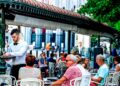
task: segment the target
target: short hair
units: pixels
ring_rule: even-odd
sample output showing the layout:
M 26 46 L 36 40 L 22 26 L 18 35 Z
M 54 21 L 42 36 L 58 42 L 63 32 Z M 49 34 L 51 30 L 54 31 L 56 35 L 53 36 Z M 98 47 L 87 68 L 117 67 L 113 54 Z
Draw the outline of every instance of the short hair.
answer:
M 54 57 L 54 53 L 52 53 L 51 52 L 50 57 Z
M 13 35 L 15 33 L 19 35 L 20 34 L 20 30 L 16 29 L 13 29 L 10 34 Z
M 63 56 L 66 58 L 68 54 L 66 53 L 65 52 Z
M 114 59 L 114 61 L 118 61 L 116 62 L 120 63 L 120 56 L 116 56 Z
M 104 61 L 104 56 L 102 54 L 98 54 L 96 57 L 96 59 L 100 59 Z
M 77 47 L 76 46 L 72 48 L 71 53 L 71 54 L 78 55 L 79 53 L 79 51 Z
M 35 56 L 31 55 L 32 54 L 27 54 L 26 57 L 26 64 L 29 66 L 33 66 L 35 61 Z
M 77 62 L 77 57 L 75 55 L 71 54 L 69 54 L 70 59 L 74 61 L 75 62 Z

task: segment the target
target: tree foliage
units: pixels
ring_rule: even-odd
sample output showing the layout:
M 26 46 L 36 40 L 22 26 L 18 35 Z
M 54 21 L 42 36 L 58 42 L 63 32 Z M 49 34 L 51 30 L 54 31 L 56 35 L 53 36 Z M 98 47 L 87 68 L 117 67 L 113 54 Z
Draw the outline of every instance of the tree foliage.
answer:
M 119 26 L 120 22 L 120 0 L 87 0 L 87 3 L 81 7 L 78 11 L 78 13 L 86 15 L 86 14 L 90 16 L 92 18 L 99 22 L 105 23 L 113 27 L 118 28 L 116 29 L 120 31 L 120 24 Z

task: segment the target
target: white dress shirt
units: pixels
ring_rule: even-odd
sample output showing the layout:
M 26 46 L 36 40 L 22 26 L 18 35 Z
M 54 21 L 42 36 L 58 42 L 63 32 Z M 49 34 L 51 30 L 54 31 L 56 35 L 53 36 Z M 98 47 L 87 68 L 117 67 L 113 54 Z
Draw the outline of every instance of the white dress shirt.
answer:
M 83 52 L 83 47 L 78 47 L 79 51 L 79 55 L 80 53 L 82 56 Z
M 14 43 L 10 44 L 9 48 L 11 52 L 10 53 L 9 51 L 10 55 L 17 57 L 14 59 L 13 60 L 13 65 L 24 64 L 25 64 L 25 60 L 28 47 L 27 43 L 25 41 L 21 40 L 20 40 L 17 45 L 14 45 Z

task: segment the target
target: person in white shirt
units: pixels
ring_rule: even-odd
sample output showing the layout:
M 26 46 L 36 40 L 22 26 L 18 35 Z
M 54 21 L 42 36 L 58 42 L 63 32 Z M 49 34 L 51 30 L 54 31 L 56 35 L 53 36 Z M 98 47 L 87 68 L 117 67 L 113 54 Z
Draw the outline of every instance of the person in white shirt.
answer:
M 87 75 L 92 75 L 87 71 L 89 70 L 87 70 L 83 67 L 81 63 L 82 63 L 82 58 L 78 55 L 76 55 L 77 59 L 77 65 L 76 65 L 80 70 L 82 74 L 82 76 Z
M 29 53 L 26 57 L 26 66 L 25 67 L 21 67 L 19 71 L 19 77 L 17 78 L 21 79 L 30 78 L 35 78 L 42 79 L 41 74 L 41 72 L 39 68 L 35 68 L 34 65 L 35 60 L 35 56 L 34 56 L 30 54 Z
M 84 47 L 82 46 L 82 42 L 79 42 L 78 51 L 79 49 L 79 54 L 82 56 L 84 56 Z
M 13 56 L 17 57 L 13 59 L 13 65 L 11 71 L 11 75 L 15 77 L 17 80 L 18 78 L 18 74 L 19 68 L 25 66 L 25 59 L 28 47 L 27 43 L 21 39 L 20 35 L 20 31 L 17 29 L 13 29 L 11 32 L 11 36 L 13 40 L 14 43 L 11 43 L 9 47 L 10 51 L 11 52 L 7 52 L 3 55 L 6 56 Z

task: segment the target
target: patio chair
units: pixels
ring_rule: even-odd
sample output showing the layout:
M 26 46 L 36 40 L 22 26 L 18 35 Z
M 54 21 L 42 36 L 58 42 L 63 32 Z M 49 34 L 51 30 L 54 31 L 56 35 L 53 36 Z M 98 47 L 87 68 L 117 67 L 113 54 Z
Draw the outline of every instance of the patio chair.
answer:
M 116 73 L 109 73 L 109 75 L 108 76 L 103 84 L 93 81 L 90 81 L 95 83 L 99 86 L 119 86 L 119 81 L 120 73 L 118 72 L 114 72 Z
M 16 78 L 10 75 L 0 75 L 0 86 L 15 86 L 16 80 Z
M 49 62 L 49 77 L 54 77 L 55 75 L 54 76 L 55 70 L 55 63 L 51 62 Z
M 82 75 L 84 76 L 80 77 L 74 79 L 70 81 L 70 86 L 90 86 L 91 76 L 92 75 Z M 86 82 L 87 82 L 87 83 L 86 84 Z
M 70 86 L 80 86 L 80 85 L 82 78 L 83 77 L 77 77 L 79 78 L 72 79 L 70 82 Z
M 44 86 L 44 81 L 41 80 L 36 78 L 25 78 L 27 79 L 22 79 L 17 81 L 16 84 L 16 86 Z
M 119 86 L 120 73 L 120 72 L 116 72 L 114 73 L 110 73 L 106 80 L 105 86 Z
M 57 66 L 58 66 L 58 77 L 61 77 L 63 75 L 67 68 L 65 64 L 65 61 L 60 61 Z

